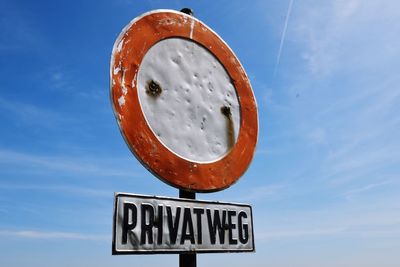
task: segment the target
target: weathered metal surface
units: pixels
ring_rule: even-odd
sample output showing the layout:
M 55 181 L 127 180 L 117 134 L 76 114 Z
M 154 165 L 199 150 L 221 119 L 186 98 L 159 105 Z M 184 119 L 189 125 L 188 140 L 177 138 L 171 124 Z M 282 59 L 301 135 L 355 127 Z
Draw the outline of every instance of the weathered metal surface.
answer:
M 255 251 L 254 244 L 252 210 L 250 205 L 206 201 L 137 195 L 119 193 L 115 195 L 114 212 L 113 241 L 113 254 L 143 254 L 166 253 L 186 253 L 193 252 L 200 253 L 223 252 L 251 252 Z
M 240 128 L 240 107 L 236 91 L 230 80 L 229 76 L 223 66 L 209 51 L 193 41 L 181 38 L 169 38 L 160 41 L 149 49 L 142 61 L 137 76 L 137 87 L 140 105 L 149 126 L 161 143 L 178 156 L 197 163 L 213 162 L 223 157 L 231 148 L 227 139 L 227 128 L 225 116 L 219 111 L 223 106 L 230 110 L 233 129 L 231 129 L 233 143 L 236 142 Z M 159 91 L 156 99 L 155 93 L 149 94 L 149 80 L 154 86 L 153 92 Z M 161 86 L 163 90 L 161 96 Z
M 157 10 L 145 14 L 131 22 L 122 32 L 115 43 L 112 56 L 110 73 L 111 79 L 111 98 L 115 115 L 123 136 L 131 150 L 147 169 L 163 181 L 178 188 L 196 192 L 210 192 L 224 189 L 235 183 L 246 170 L 251 162 L 257 141 L 258 127 L 257 107 L 250 83 L 239 61 L 231 50 L 221 38 L 204 24 L 195 18 L 179 12 L 168 10 Z M 188 99 L 196 104 L 191 107 L 189 102 L 187 109 L 182 111 L 181 121 L 176 114 L 169 118 L 175 123 L 168 123 L 168 112 L 177 114 L 179 105 L 170 104 L 160 105 L 163 99 L 171 97 L 170 93 L 176 89 L 177 95 L 186 93 L 184 86 L 179 90 L 179 82 L 164 83 L 169 79 L 175 79 L 170 76 L 163 77 L 159 67 L 152 67 L 153 75 L 140 82 L 138 78 L 144 59 L 151 48 L 158 43 L 167 43 L 171 40 L 177 40 L 180 44 L 191 43 L 195 47 L 200 47 L 215 58 L 216 62 L 226 71 L 226 81 L 219 83 L 218 89 L 220 93 L 226 92 L 230 94 L 228 101 L 211 100 L 213 112 L 203 109 L 212 97 L 203 99 Z M 186 89 L 192 90 L 193 95 L 207 95 L 200 90 L 207 90 L 203 83 L 216 80 L 214 76 L 203 78 L 203 82 L 196 82 L 197 77 L 192 73 L 198 66 L 183 67 L 176 65 L 184 71 L 190 70 L 188 76 L 181 76 L 188 80 Z M 180 135 L 186 122 L 194 129 L 184 135 Z M 188 153 L 190 146 L 198 146 L 204 143 L 202 149 L 192 151 L 206 151 Z M 210 153 L 218 142 L 225 147 L 214 154 Z M 194 119 L 188 120 L 185 112 L 193 108 Z M 183 141 L 192 141 L 191 136 L 202 136 L 191 144 L 184 144 Z M 155 114 L 156 107 L 166 107 Z M 228 88 L 233 87 L 233 92 L 223 88 Z M 219 138 L 216 143 L 213 134 Z M 149 117 L 155 118 L 151 124 Z M 145 113 L 146 108 L 151 111 Z M 165 140 L 162 136 L 169 136 Z M 150 60 L 148 65 L 153 65 Z M 163 80 L 164 85 L 158 80 Z M 209 121 L 215 121 L 214 125 Z

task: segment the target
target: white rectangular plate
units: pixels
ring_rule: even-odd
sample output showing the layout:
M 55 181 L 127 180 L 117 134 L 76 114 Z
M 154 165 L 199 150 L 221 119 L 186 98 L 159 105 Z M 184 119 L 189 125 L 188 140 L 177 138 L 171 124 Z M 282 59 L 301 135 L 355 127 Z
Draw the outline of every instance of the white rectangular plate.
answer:
M 252 211 L 251 205 L 194 200 L 129 194 L 116 192 L 114 204 L 113 235 L 112 251 L 114 255 L 121 254 L 185 253 L 190 252 L 202 253 L 223 252 L 254 252 L 254 241 Z

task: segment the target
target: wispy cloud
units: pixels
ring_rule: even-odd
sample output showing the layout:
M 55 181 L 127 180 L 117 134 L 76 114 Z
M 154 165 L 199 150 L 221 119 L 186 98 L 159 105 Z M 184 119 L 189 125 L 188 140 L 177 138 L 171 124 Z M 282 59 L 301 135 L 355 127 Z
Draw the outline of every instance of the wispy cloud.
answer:
M 13 230 L 0 230 L 0 236 L 7 237 L 13 237 L 27 239 L 46 239 L 69 240 L 81 240 L 104 241 L 109 241 L 112 237 L 108 235 L 94 235 L 81 233 L 65 232 L 47 232 L 43 231 L 25 230 L 21 230 L 17 231 Z
M 347 230 L 344 228 L 326 228 L 324 229 L 314 229 L 294 230 L 278 231 L 272 230 L 269 232 L 260 233 L 256 238 L 261 241 L 277 240 L 286 239 L 295 239 L 311 237 L 315 237 L 328 236 L 340 234 L 345 232 Z
M 86 92 L 92 88 L 86 86 L 85 90 L 78 90 L 81 86 L 82 79 L 82 75 L 81 75 L 72 69 L 67 66 L 63 65 L 55 65 L 40 70 L 36 72 L 33 76 L 34 81 L 40 84 L 41 88 L 42 88 L 53 93 L 57 92 L 67 93 L 73 92 L 78 94 L 82 91 Z
M 88 197 L 88 196 L 93 197 L 93 196 L 98 197 L 103 197 L 108 198 L 113 195 L 110 194 L 110 190 L 105 190 L 93 188 L 89 188 L 81 187 L 66 185 L 40 185 L 16 184 L 4 183 L 0 185 L 0 190 L 15 190 L 22 191 L 20 190 L 35 191 L 42 191 L 55 192 L 60 193 L 60 192 Z
M 0 32 L 2 32 L 2 37 L 0 37 L 0 52 L 5 52 L 7 53 L 17 51 L 22 49 L 26 51 L 33 48 L 38 49 L 42 49 L 47 48 L 47 43 L 43 34 L 36 26 L 33 20 L 26 13 L 22 12 L 19 4 L 12 1 L 0 1 Z
M 329 236 L 335 236 L 358 238 L 387 237 L 391 237 L 400 236 L 400 213 L 395 213 L 394 210 L 398 210 L 399 204 L 389 202 L 394 199 L 387 198 L 381 199 L 372 205 L 365 206 L 340 205 L 335 205 L 327 210 L 285 211 L 274 212 L 273 216 L 269 215 L 269 220 L 258 217 L 259 222 L 261 219 L 264 223 L 255 226 L 258 233 L 257 240 L 263 241 L 289 239 L 296 240 L 301 240 L 307 238 L 325 238 Z
M 267 199 L 280 193 L 286 188 L 288 187 L 287 185 L 283 184 L 273 184 L 271 185 L 259 186 L 254 188 L 248 192 L 247 193 L 245 197 L 244 195 L 241 199 L 245 201 L 251 201 L 263 199 Z
M 308 136 L 311 142 L 317 144 L 325 143 L 326 141 L 326 133 L 325 129 L 321 128 L 322 127 L 317 127 L 317 128 L 310 130 L 309 136 Z
M 80 173 L 101 176 L 122 176 L 129 177 L 136 176 L 136 174 L 122 167 L 118 169 L 109 165 L 110 163 L 114 163 L 117 161 L 111 158 L 107 159 L 82 157 L 83 158 L 72 157 L 68 158 L 55 155 L 48 156 L 24 153 L 7 150 L 0 150 L 0 164 L 7 164 L 8 169 L 12 166 L 22 166 L 22 170 L 26 170 L 28 168 L 44 170 L 61 170 L 67 173 Z M 116 165 L 121 167 L 121 164 Z
M 57 112 L 52 110 L 37 106 L 33 104 L 7 99 L 0 97 L 0 110 L 2 110 L 4 114 L 8 114 L 8 118 L 13 118 L 13 121 L 17 121 L 18 123 L 22 123 L 29 126 L 39 126 L 48 128 L 49 127 L 56 127 L 64 122 L 68 121 L 68 119 Z
M 304 45 L 303 59 L 307 62 L 310 71 L 314 78 L 325 78 L 338 72 L 347 71 L 349 74 L 361 70 L 367 70 L 371 71 L 376 70 L 378 65 L 383 67 L 393 60 L 397 55 L 393 45 L 397 44 L 398 28 L 389 27 L 389 20 L 395 25 L 399 14 L 399 2 L 392 0 L 381 2 L 353 0 L 347 1 L 319 2 L 312 5 L 301 5 L 298 12 L 302 16 L 297 16 L 293 22 L 295 39 Z M 384 14 L 385 19 L 379 14 Z
M 264 148 L 260 148 L 256 150 L 256 155 L 273 155 L 282 154 L 285 153 L 281 150 L 273 149 Z
M 393 238 L 400 235 L 400 224 L 395 224 L 388 227 L 388 225 L 377 225 L 368 227 L 361 225 L 357 227 L 353 226 L 333 228 L 324 228 L 312 229 L 290 230 L 286 230 L 280 231 L 272 230 L 269 232 L 265 232 L 261 233 L 257 236 L 257 240 L 262 241 L 289 239 L 296 240 L 308 238 L 325 238 L 329 236 L 336 236 L 359 238 L 370 238 L 389 237 Z
M 260 185 L 259 186 L 248 188 L 244 190 L 242 189 L 237 192 L 231 191 L 227 194 L 226 201 L 231 201 L 233 198 L 235 202 L 244 202 L 242 203 L 253 202 L 264 201 L 268 199 L 273 199 L 281 197 L 283 193 L 289 186 L 283 183 L 278 184 Z M 230 196 L 233 192 L 234 197 Z
M 398 88 L 400 80 L 397 70 L 400 66 L 400 55 L 392 49 L 394 44 L 400 44 L 400 28 L 396 27 L 388 29 L 389 21 L 398 21 L 400 13 L 399 3 L 394 1 L 384 1 L 386 3 L 352 0 L 348 1 L 323 2 L 312 5 L 297 6 L 296 16 L 292 16 L 293 32 L 292 41 L 298 45 L 296 49 L 303 50 L 304 59 L 293 80 L 287 87 L 291 93 L 300 91 L 303 96 L 292 103 L 293 109 L 291 113 L 297 134 L 304 143 L 303 149 L 316 159 L 313 163 L 319 180 L 324 180 L 336 189 L 340 189 L 343 197 L 352 188 L 363 188 L 369 185 L 382 183 L 397 172 L 400 161 L 400 144 L 398 136 L 400 124 L 400 115 L 398 107 L 400 103 L 400 92 Z
M 282 51 L 286 36 L 287 29 L 291 13 L 294 0 L 290 0 L 289 3 L 289 5 L 287 11 L 286 18 L 284 24 L 283 30 L 282 31 L 280 43 L 276 60 L 276 62 L 274 70 L 274 76 L 275 76 L 279 66 L 281 57 Z
M 73 89 L 73 86 L 71 85 L 72 81 L 72 79 L 70 76 L 70 74 L 63 70 L 56 70 L 49 73 L 48 73 L 47 77 L 48 77 L 47 81 L 49 85 L 48 87 L 51 89 L 56 90 L 65 90 L 67 91 Z
M 350 190 L 344 193 L 345 197 L 348 199 L 352 198 L 354 196 L 371 190 L 384 186 L 392 184 L 394 184 L 390 181 L 385 181 L 383 182 L 377 183 L 373 183 L 365 185 L 364 186 L 353 189 Z

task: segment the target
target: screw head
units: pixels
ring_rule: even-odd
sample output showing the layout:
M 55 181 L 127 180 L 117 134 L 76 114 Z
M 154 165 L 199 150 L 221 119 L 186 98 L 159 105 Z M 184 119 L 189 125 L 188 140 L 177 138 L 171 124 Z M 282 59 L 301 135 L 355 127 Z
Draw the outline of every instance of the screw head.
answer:
M 191 16 L 193 16 L 194 13 L 192 9 L 188 8 L 183 8 L 179 11 L 186 14 L 187 14 Z

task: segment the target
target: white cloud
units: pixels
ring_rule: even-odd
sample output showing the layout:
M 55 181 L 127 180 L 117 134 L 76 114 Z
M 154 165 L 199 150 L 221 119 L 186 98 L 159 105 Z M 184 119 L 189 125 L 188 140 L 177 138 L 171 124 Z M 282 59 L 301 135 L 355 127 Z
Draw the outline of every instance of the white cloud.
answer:
M 109 165 L 118 161 L 114 158 L 103 159 L 99 158 L 77 157 L 62 157 L 55 155 L 46 155 L 48 156 L 24 153 L 7 150 L 0 150 L 0 164 L 7 164 L 8 168 L 15 166 L 23 166 L 22 170 L 32 169 L 49 170 L 61 170 L 65 173 L 79 173 L 102 176 L 123 176 L 128 177 L 137 176 L 135 173 L 127 169 L 114 167 Z M 117 164 L 117 166 L 121 166 L 121 164 Z
M 13 230 L 0 230 L 0 236 L 7 237 L 14 237 L 28 239 L 46 239 L 69 240 L 84 240 L 103 241 L 107 241 L 111 239 L 111 237 L 107 235 L 93 235 L 80 233 L 66 232 L 47 232 L 43 231 L 25 230 L 21 230 L 17 231 Z
M 3 36 L 0 39 L 0 52 L 4 52 L 8 53 L 13 51 L 22 49 L 26 50 L 35 47 L 39 44 L 44 44 L 41 42 L 42 37 L 39 31 L 32 26 L 33 23 L 26 18 L 28 17 L 21 15 L 17 7 L 13 6 L 12 1 L 8 1 L 7 6 L 1 2 L 0 7 L 0 30 Z M 7 12 L 3 11 L 7 10 Z
M 309 136 L 310 139 L 312 143 L 318 144 L 325 143 L 326 139 L 326 131 L 322 128 L 319 127 L 315 129 L 310 131 Z
M 238 197 L 243 201 L 253 201 L 263 199 L 267 199 L 273 196 L 277 195 L 284 190 L 287 186 L 288 185 L 282 184 L 270 184 L 272 185 L 258 186 L 254 188 L 253 188 L 249 191 L 247 191 L 246 196 Z
M 263 223 L 256 225 L 257 235 L 257 240 L 264 241 L 286 239 L 296 240 L 308 238 L 326 238 L 330 236 L 334 237 L 357 238 L 393 237 L 400 236 L 400 213 L 393 212 L 400 208 L 396 199 L 385 197 L 372 204 L 362 200 L 363 205 L 347 202 L 340 205 L 336 205 L 326 208 L 317 210 L 313 209 L 307 210 L 289 210 L 277 211 L 272 214 L 267 212 L 266 219 L 259 216 L 255 218 L 257 223 L 262 221 Z
M 352 198 L 353 196 L 364 193 L 371 190 L 384 186 L 394 184 L 390 181 L 383 181 L 385 182 L 367 184 L 367 185 L 353 189 L 350 190 L 344 193 L 345 197 L 348 199 Z
M 269 232 L 260 233 L 256 238 L 258 240 L 263 241 L 287 239 L 294 239 L 310 237 L 318 237 L 325 236 L 341 234 L 347 230 L 344 228 L 324 228 L 322 229 L 312 229 L 294 230 L 278 231 L 272 230 Z
M 11 190 L 15 190 L 22 191 L 20 190 L 37 191 L 62 192 L 76 195 L 87 196 L 104 197 L 108 198 L 112 196 L 109 190 L 102 190 L 94 188 L 90 188 L 80 187 L 65 185 L 43 185 L 35 184 L 37 185 L 19 184 L 9 184 L 2 183 L 4 184 L 0 184 L 0 189 Z
M 369 70 L 376 69 L 377 65 L 390 62 L 397 53 L 390 47 L 398 43 L 399 28 L 395 26 L 400 14 L 398 1 L 368 1 L 350 0 L 352 1 L 314 2 L 307 2 L 300 6 L 296 17 L 292 18 L 294 28 L 291 33 L 296 42 L 303 44 L 303 58 L 307 61 L 309 69 L 314 76 L 319 78 L 329 76 L 333 73 L 338 72 L 359 70 L 369 68 Z
M 52 110 L 37 106 L 33 104 L 24 103 L 7 99 L 0 97 L 0 109 L 3 113 L 8 115 L 8 117 L 13 119 L 13 122 L 23 123 L 29 126 L 39 126 L 49 128 L 55 127 L 67 121 L 66 117 Z
M 394 174 L 400 163 L 400 140 L 398 136 L 400 124 L 400 113 L 398 107 L 400 103 L 400 77 L 397 72 L 400 67 L 400 53 L 392 46 L 400 46 L 400 19 L 400 4 L 395 1 L 362 1 L 358 0 L 344 1 L 330 2 L 306 2 L 302 5 L 296 5 L 296 10 L 291 19 L 291 28 L 287 30 L 293 44 L 297 44 L 297 49 L 303 54 L 304 62 L 300 64 L 293 75 L 295 77 L 286 88 L 291 88 L 289 93 L 300 92 L 302 97 L 292 101 L 292 110 L 288 109 L 295 126 L 293 136 L 299 136 L 305 147 L 304 153 L 309 153 L 318 176 L 331 182 L 330 186 L 340 186 L 346 183 L 358 188 L 388 180 L 385 176 Z
M 258 234 L 256 237 L 256 240 L 263 241 L 278 240 L 287 239 L 296 240 L 308 238 L 323 238 L 325 239 L 330 236 L 335 237 L 339 236 L 343 237 L 364 238 L 371 238 L 400 237 L 400 223 L 397 223 L 390 226 L 386 225 L 380 225 L 366 226 L 364 225 L 339 227 L 335 228 L 328 227 L 324 228 L 312 228 L 300 229 L 276 230 L 272 230 Z

